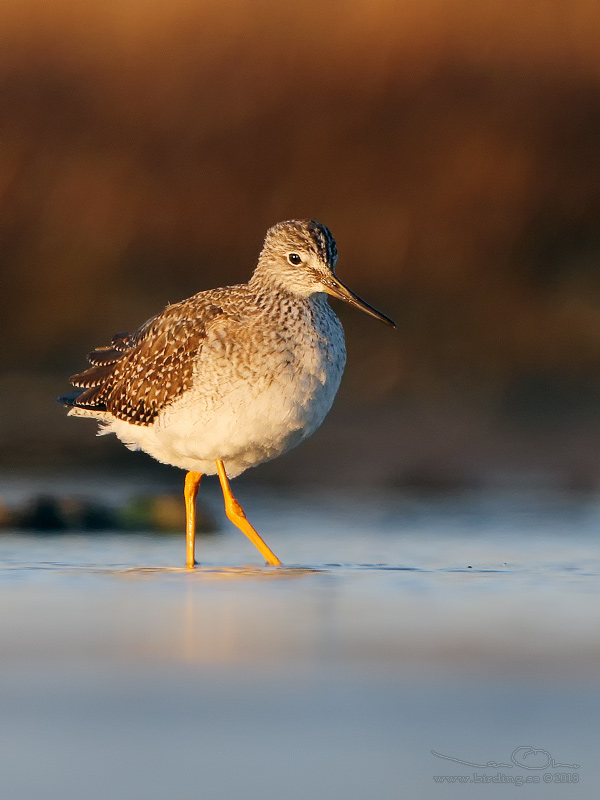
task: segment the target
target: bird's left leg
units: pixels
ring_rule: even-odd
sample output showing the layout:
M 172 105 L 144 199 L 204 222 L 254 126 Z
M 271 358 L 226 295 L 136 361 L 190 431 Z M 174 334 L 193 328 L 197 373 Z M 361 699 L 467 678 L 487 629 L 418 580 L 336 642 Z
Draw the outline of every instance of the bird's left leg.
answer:
M 192 568 L 196 565 L 195 556 L 196 509 L 196 499 L 202 473 L 190 471 L 186 474 L 184 492 L 186 511 L 186 568 Z
M 281 565 L 281 561 L 275 555 L 266 544 L 248 521 L 242 507 L 232 494 L 224 465 L 222 460 L 217 460 L 216 463 L 225 503 L 225 509 L 227 516 L 250 540 L 261 553 L 269 565 Z

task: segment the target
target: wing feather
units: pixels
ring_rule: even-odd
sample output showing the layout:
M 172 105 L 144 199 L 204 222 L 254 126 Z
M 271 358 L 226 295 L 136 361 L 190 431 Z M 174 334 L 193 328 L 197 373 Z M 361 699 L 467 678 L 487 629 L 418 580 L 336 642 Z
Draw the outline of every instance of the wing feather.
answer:
M 97 348 L 89 354 L 90 368 L 73 376 L 70 382 L 84 391 L 72 401 L 72 405 L 86 409 L 109 412 L 115 417 L 134 424 L 150 425 L 161 411 L 192 386 L 194 364 L 207 333 L 207 329 L 214 320 L 225 314 L 222 308 L 201 293 L 193 298 L 167 307 L 163 313 L 149 320 L 135 334 L 121 333 L 112 338 L 111 346 Z

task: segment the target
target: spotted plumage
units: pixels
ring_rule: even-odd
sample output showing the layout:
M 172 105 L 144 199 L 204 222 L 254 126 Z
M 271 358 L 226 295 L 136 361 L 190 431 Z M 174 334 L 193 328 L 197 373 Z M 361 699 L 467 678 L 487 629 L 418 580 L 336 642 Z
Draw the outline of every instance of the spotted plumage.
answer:
M 110 346 L 96 349 L 87 356 L 93 367 L 71 377 L 71 384 L 84 390 L 76 399 L 73 406 L 112 414 L 116 418 L 133 424 L 150 425 L 164 408 L 192 386 L 194 360 L 200 349 L 209 323 L 224 312 L 220 307 L 209 301 L 204 301 L 201 294 L 184 302 L 168 306 L 162 314 L 151 319 L 134 334 L 119 334 L 113 338 Z
M 271 564 L 280 563 L 245 519 L 237 501 L 233 501 L 226 479 L 289 450 L 317 429 L 330 409 L 341 379 L 346 357 L 342 325 L 326 300 L 329 293 L 392 325 L 391 321 L 359 299 L 334 275 L 338 249 L 328 228 L 311 220 L 290 220 L 269 228 L 255 271 L 247 284 L 204 291 L 182 302 L 171 305 L 132 334 L 118 333 L 109 345 L 95 349 L 87 357 L 92 366 L 70 379 L 78 390 L 60 399 L 70 408 L 70 415 L 93 417 L 101 423 L 100 433 L 113 433 L 131 449 L 141 449 L 158 460 L 187 470 L 186 497 L 188 520 L 188 567 L 195 562 L 189 536 L 195 493 L 200 474 L 219 472 L 229 516 L 253 541 Z

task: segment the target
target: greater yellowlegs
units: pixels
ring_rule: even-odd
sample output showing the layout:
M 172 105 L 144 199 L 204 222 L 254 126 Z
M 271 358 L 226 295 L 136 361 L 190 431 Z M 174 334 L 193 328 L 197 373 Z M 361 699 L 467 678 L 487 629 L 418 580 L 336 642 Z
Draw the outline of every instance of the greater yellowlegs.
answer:
M 109 346 L 97 348 L 87 356 L 92 367 L 70 378 L 77 391 L 58 399 L 70 408 L 70 415 L 96 418 L 101 424 L 100 434 L 113 433 L 132 450 L 141 449 L 159 461 L 187 470 L 185 482 L 187 568 L 195 565 L 195 502 L 201 475 L 218 473 L 228 518 L 247 535 L 271 566 L 281 563 L 246 519 L 244 511 L 232 493 L 227 479 L 283 453 L 311 435 L 323 421 L 338 389 L 346 359 L 343 329 L 325 295 L 335 296 L 394 327 L 392 321 L 357 297 L 336 276 L 337 246 L 328 228 L 311 220 L 293 220 L 279 223 L 268 230 L 255 272 L 247 284 L 207 290 L 168 307 L 132 334 L 117 334 Z

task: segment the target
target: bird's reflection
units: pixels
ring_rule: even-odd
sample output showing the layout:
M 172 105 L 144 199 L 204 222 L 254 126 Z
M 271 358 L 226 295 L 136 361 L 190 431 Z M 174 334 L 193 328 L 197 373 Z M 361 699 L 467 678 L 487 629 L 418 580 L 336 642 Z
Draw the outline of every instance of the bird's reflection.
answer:
M 140 638 L 135 649 L 141 648 L 150 656 L 199 665 L 240 665 L 246 663 L 257 665 L 261 662 L 281 658 L 290 645 L 300 649 L 312 649 L 321 638 L 317 630 L 320 616 L 312 601 L 310 591 L 296 611 L 293 627 L 286 611 L 287 603 L 270 603 L 261 591 L 248 590 L 248 582 L 257 584 L 296 581 L 323 571 L 308 567 L 262 567 L 249 565 L 234 567 L 161 568 L 153 567 L 113 570 L 112 574 L 129 579 L 147 580 L 153 583 L 158 577 L 172 578 L 176 593 L 175 602 L 164 604 L 163 611 L 166 616 L 149 629 L 139 629 Z M 204 590 L 221 583 L 225 586 L 216 599 L 214 592 Z M 242 593 L 235 587 L 242 584 L 246 586 Z

